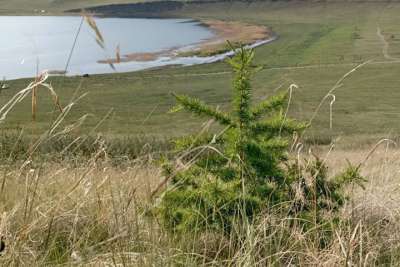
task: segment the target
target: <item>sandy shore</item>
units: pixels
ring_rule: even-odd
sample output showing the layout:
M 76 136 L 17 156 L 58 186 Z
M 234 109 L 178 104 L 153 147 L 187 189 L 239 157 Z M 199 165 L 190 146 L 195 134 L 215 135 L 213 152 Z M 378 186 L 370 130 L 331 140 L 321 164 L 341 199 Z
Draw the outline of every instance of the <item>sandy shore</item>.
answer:
M 196 52 L 200 55 L 210 55 L 218 53 L 222 51 L 226 51 L 227 47 L 227 41 L 231 42 L 232 44 L 236 44 L 240 43 L 246 45 L 254 43 L 261 40 L 265 40 L 271 37 L 272 35 L 271 31 L 267 27 L 263 26 L 247 24 L 239 22 L 225 21 L 213 20 L 201 21 L 214 32 L 214 37 L 205 41 L 197 46 L 192 52 L 196 53 Z
M 229 40 L 232 44 L 236 44 L 240 43 L 246 45 L 271 38 L 272 32 L 266 26 L 252 25 L 239 22 L 214 20 L 205 20 L 200 22 L 214 32 L 214 37 L 205 40 L 193 46 L 180 48 L 173 48 L 166 50 L 153 53 L 133 53 L 119 56 L 119 57 L 99 61 L 99 63 L 111 64 L 117 64 L 123 62 L 130 62 L 135 61 L 140 62 L 153 61 L 161 57 L 172 57 L 195 56 L 207 56 L 219 54 L 228 51 L 227 42 Z

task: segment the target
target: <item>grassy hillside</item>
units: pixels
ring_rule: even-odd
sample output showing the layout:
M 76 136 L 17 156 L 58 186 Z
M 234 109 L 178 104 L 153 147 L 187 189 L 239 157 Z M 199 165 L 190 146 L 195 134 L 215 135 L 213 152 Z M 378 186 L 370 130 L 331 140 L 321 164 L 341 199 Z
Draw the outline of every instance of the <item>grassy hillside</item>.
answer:
M 298 118 L 309 120 L 322 99 L 332 87 L 343 75 L 362 62 L 371 61 L 349 76 L 333 93 L 336 97 L 336 101 L 333 105 L 333 130 L 329 129 L 329 98 L 318 113 L 309 134 L 321 137 L 346 135 L 377 136 L 397 135 L 400 129 L 398 122 L 400 115 L 397 106 L 399 93 L 398 86 L 398 74 L 400 70 L 400 31 L 397 26 L 400 4 L 394 3 L 292 3 L 282 2 L 266 3 L 259 2 L 250 4 L 240 3 L 228 3 L 188 6 L 177 15 L 198 18 L 214 18 L 228 20 L 236 20 L 270 26 L 279 36 L 279 40 L 256 49 L 256 62 L 264 67 L 257 75 L 255 80 L 256 96 L 261 99 L 269 95 L 279 88 L 286 89 L 291 83 L 295 83 L 300 87 L 294 91 L 290 112 Z M 173 67 L 143 72 L 92 76 L 88 78 L 51 78 L 55 90 L 60 94 L 61 103 L 66 104 L 79 86 L 79 94 L 90 93 L 78 102 L 69 118 L 70 123 L 87 112 L 90 116 L 82 131 L 95 125 L 112 109 L 112 114 L 99 128 L 102 132 L 113 135 L 121 135 L 141 133 L 166 136 L 175 135 L 194 130 L 191 118 L 181 115 L 166 114 L 173 103 L 170 91 L 185 92 L 224 107 L 229 96 L 230 76 L 225 63 L 188 67 Z M 10 128 L 22 126 L 32 133 L 43 131 L 55 114 L 47 93 L 40 97 L 38 122 L 30 123 L 30 99 L 18 105 L 3 127 Z M 29 80 L 18 80 L 10 83 L 12 89 L 1 92 L 2 103 L 27 84 Z M 379 26 L 380 34 L 376 33 Z
M 0 14 L 14 14 L 16 15 L 41 13 L 41 10 L 45 10 L 47 14 L 59 14 L 66 10 L 76 8 L 81 8 L 91 6 L 108 4 L 117 3 L 127 3 L 138 2 L 134 0 L 75 0 L 34 0 L 36 1 L 18 0 L 9 1 L 7 0 L 0 0 Z

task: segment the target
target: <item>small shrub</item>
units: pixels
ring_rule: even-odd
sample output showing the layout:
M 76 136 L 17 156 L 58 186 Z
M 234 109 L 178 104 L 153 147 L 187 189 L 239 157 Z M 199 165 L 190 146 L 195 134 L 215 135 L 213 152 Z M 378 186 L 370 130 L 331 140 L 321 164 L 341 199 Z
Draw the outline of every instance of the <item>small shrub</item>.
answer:
M 288 146 L 293 134 L 301 132 L 307 125 L 287 117 L 285 112 L 288 93 L 281 93 L 255 105 L 251 101 L 252 91 L 250 80 L 257 68 L 252 65 L 254 51 L 242 48 L 229 62 L 234 72 L 232 108 L 231 112 L 225 112 L 206 104 L 198 99 L 183 95 L 175 95 L 178 105 L 172 110 L 176 111 L 184 109 L 199 116 L 209 118 L 219 123 L 223 130 L 215 134 L 206 133 L 196 136 L 187 136 L 177 140 L 175 144 L 180 166 L 168 162 L 165 166 L 165 174 L 171 178 L 169 188 L 163 195 L 159 210 L 165 226 L 170 230 L 188 232 L 209 230 L 229 234 L 239 225 L 250 223 L 264 210 L 279 205 L 284 214 L 297 217 L 308 217 L 313 210 L 336 210 L 343 204 L 342 185 L 350 181 L 355 174 L 350 172 L 340 180 L 328 181 L 326 167 L 320 160 L 316 160 L 313 164 L 305 167 L 298 162 L 289 162 L 288 157 Z M 296 200 L 296 193 L 300 188 L 303 204 Z M 310 186 L 305 181 L 305 173 L 312 179 Z M 314 191 L 313 180 L 317 184 Z M 307 218 L 311 221 L 320 221 Z

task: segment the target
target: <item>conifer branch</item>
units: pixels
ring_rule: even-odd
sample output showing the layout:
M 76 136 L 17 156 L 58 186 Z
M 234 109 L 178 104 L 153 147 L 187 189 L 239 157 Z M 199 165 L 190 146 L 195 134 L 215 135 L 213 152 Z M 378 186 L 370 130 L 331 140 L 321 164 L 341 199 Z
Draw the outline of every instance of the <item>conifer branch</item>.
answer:
M 185 109 L 194 113 L 199 116 L 202 116 L 211 118 L 223 125 L 229 125 L 233 127 L 235 126 L 235 125 L 231 118 L 225 113 L 220 111 L 215 108 L 210 106 L 199 100 L 185 95 L 178 95 L 173 93 L 174 96 L 180 105 Z
M 236 93 L 233 100 L 233 104 L 237 114 L 240 124 L 246 125 L 250 122 L 251 118 L 250 112 L 251 96 L 251 87 L 249 81 L 249 77 L 243 76 L 245 75 L 238 74 L 238 77 L 235 78 L 234 85 L 234 89 Z
M 212 144 L 213 142 L 217 142 L 216 136 L 215 135 L 210 133 L 205 133 L 207 134 L 203 134 L 200 136 L 191 135 L 178 138 L 174 141 L 175 145 L 175 150 L 179 151 L 183 151 L 192 147 L 200 146 L 206 144 Z
M 232 68 L 235 74 L 233 81 L 234 96 L 232 100 L 233 107 L 236 112 L 237 118 L 239 122 L 239 127 L 243 127 L 249 124 L 251 120 L 250 105 L 251 107 L 251 92 L 252 90 L 250 82 L 252 74 L 254 70 L 252 66 L 252 61 L 254 57 L 254 50 L 247 50 L 242 46 L 237 55 L 228 61 Z
M 255 107 L 251 110 L 252 119 L 254 120 L 259 118 L 265 115 L 270 112 L 279 110 L 281 108 L 285 105 L 287 98 L 287 94 L 286 92 L 275 96 L 273 96 L 264 101 L 260 103 Z
M 255 123 L 251 125 L 251 129 L 253 134 L 257 135 L 264 134 L 272 136 L 277 135 L 281 132 L 281 133 L 286 134 L 292 134 L 292 133 L 304 130 L 308 126 L 304 123 L 300 123 L 295 120 L 290 119 L 286 119 L 282 124 L 282 117 L 280 116 L 276 116 L 272 118 L 265 121 Z

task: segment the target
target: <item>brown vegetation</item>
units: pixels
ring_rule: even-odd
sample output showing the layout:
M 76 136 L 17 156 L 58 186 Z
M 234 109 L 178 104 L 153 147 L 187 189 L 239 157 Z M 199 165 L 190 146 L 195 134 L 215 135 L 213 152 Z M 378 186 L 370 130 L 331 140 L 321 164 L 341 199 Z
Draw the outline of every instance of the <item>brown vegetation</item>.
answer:
M 202 236 L 195 240 L 189 241 L 192 236 L 178 242 L 170 239 L 145 213 L 149 206 L 150 192 L 162 179 L 160 170 L 152 164 L 142 161 L 130 162 L 126 168 L 111 166 L 106 158 L 98 159 L 94 157 L 77 166 L 65 163 L 58 164 L 50 162 L 36 166 L 32 162 L 19 166 L 4 166 L 0 169 L 4 174 L 0 181 L 3 185 L 0 197 L 1 202 L 0 233 L 4 238 L 6 249 L 0 260 L 0 265 L 17 266 L 40 266 L 46 264 L 75 264 L 87 266 L 105 266 L 109 264 L 121 264 L 127 266 L 143 266 L 177 264 L 182 261 L 186 263 L 221 256 L 229 249 L 233 253 L 230 262 L 214 258 L 214 264 L 232 264 L 236 261 L 253 262 L 258 244 L 273 241 L 273 236 L 264 236 L 260 230 L 273 226 L 277 235 L 284 230 L 284 221 L 273 221 L 271 215 L 261 219 L 257 228 L 249 229 L 248 244 L 240 248 L 231 247 L 230 241 L 217 236 Z M 293 230 L 290 243 L 276 243 L 277 249 L 281 249 L 280 253 L 275 255 L 266 255 L 261 259 L 261 263 L 272 263 L 295 253 L 300 253 L 304 265 L 332 266 L 361 263 L 367 266 L 376 264 L 382 250 L 395 253 L 400 240 L 398 219 L 400 213 L 397 175 L 399 167 L 400 155 L 399 150 L 378 148 L 364 165 L 363 174 L 370 178 L 365 190 L 357 189 L 353 192 L 354 201 L 348 203 L 344 216 L 354 216 L 354 226 L 338 228 L 335 239 L 330 246 L 323 250 L 317 250 L 307 237 Z M 336 169 L 344 163 L 346 158 L 353 162 L 363 161 L 369 150 L 347 151 L 320 152 L 332 169 Z
M 226 46 L 226 41 L 228 40 L 232 43 L 250 44 L 258 41 L 267 39 L 271 37 L 272 33 L 267 27 L 263 26 L 248 24 L 240 22 L 234 21 L 207 20 L 206 20 L 202 22 L 209 27 L 215 34 L 215 36 L 199 45 L 198 48 L 202 53 L 208 53 L 210 54 L 220 50 Z

